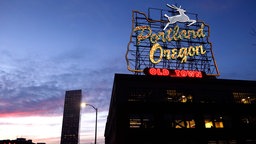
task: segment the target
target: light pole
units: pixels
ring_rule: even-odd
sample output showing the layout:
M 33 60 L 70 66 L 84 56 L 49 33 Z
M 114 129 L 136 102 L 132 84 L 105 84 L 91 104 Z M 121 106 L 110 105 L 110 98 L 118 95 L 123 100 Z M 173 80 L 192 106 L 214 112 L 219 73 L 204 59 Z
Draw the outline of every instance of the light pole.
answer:
M 95 144 L 97 144 L 97 117 L 98 109 L 92 105 L 87 103 L 82 103 L 81 106 L 84 107 L 89 106 L 93 108 L 96 112 L 95 126 Z

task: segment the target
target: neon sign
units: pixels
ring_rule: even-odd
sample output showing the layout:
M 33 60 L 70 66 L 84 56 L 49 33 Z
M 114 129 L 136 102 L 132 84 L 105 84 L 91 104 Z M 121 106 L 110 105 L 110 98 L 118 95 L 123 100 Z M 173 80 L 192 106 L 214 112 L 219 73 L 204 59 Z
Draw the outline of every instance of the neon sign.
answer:
M 149 38 L 152 45 L 153 44 L 154 44 L 151 49 L 150 52 L 150 61 L 155 64 L 157 64 L 161 61 L 163 57 L 167 59 L 167 60 L 181 58 L 181 63 L 185 63 L 187 60 L 187 56 L 192 56 L 202 54 L 202 55 L 206 53 L 206 50 L 204 50 L 202 45 L 196 46 L 183 47 L 179 49 L 176 48 L 164 50 L 157 41 L 162 40 L 164 43 L 168 41 L 168 42 L 173 41 L 171 40 L 177 41 L 185 39 L 191 39 L 191 38 L 195 39 L 199 38 L 203 38 L 206 36 L 203 30 L 204 28 L 204 23 L 203 25 L 202 23 L 200 28 L 196 30 L 183 30 L 179 31 L 180 28 L 177 24 L 174 28 L 174 29 L 170 28 L 165 32 L 158 32 L 158 34 L 152 34 L 152 29 L 148 26 L 137 26 L 133 31 L 139 33 L 137 37 L 137 44 L 141 44 L 139 43 L 144 40 Z M 156 56 L 154 56 L 157 51 L 158 50 L 160 51 L 160 55 L 157 61 L 153 58 Z
M 178 77 L 182 77 L 197 78 L 201 78 L 203 77 L 203 73 L 201 71 L 189 70 L 173 70 L 162 68 L 164 69 L 158 68 L 145 68 L 143 72 L 147 75 L 157 76 L 161 76 Z
M 129 71 L 137 73 L 145 72 L 144 71 L 145 68 L 156 67 L 162 70 L 167 69 L 174 69 L 186 71 L 187 71 L 189 75 L 192 71 L 198 71 L 203 72 L 207 75 L 212 76 L 218 76 L 219 72 L 213 55 L 211 42 L 208 40 L 210 35 L 209 26 L 202 21 L 198 21 L 196 13 L 193 18 L 190 14 L 185 14 L 186 11 L 180 7 L 175 6 L 167 4 L 167 8 L 171 8 L 171 12 L 170 10 L 153 9 L 152 12 L 158 11 L 161 18 L 160 20 L 148 17 L 145 13 L 137 11 L 133 11 L 132 29 L 129 42 L 127 47 L 126 56 L 127 67 Z M 158 15 L 156 14 L 152 14 L 149 8 L 149 15 Z

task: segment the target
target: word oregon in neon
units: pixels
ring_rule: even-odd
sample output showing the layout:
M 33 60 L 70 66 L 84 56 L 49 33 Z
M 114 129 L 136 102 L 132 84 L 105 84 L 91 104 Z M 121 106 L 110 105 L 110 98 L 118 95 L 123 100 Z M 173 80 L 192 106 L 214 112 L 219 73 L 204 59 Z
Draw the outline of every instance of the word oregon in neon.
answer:
M 154 44 L 150 51 L 150 61 L 155 64 L 159 63 L 162 59 L 163 57 L 167 59 L 167 60 L 181 58 L 181 63 L 183 63 L 187 61 L 187 56 L 192 56 L 201 54 L 205 54 L 206 52 L 207 51 L 203 49 L 202 45 L 198 46 L 190 46 L 189 48 L 183 47 L 179 49 L 175 48 L 171 50 L 169 49 L 162 49 L 162 47 L 157 43 L 155 44 Z M 158 59 L 159 60 L 155 60 L 154 58 L 154 55 L 158 49 L 159 51 L 160 49 L 160 55 Z

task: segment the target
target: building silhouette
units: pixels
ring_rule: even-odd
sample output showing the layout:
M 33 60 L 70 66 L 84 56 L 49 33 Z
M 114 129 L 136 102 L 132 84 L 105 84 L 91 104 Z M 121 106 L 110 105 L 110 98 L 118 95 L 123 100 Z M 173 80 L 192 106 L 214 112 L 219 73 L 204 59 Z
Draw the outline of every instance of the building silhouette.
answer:
M 80 90 L 69 90 L 71 91 L 66 91 L 65 98 L 64 107 L 63 118 L 62 127 L 61 140 L 61 144 L 78 144 L 79 142 L 79 130 L 80 112 L 80 107 L 82 96 L 82 91 Z
M 45 143 L 41 143 L 43 142 L 38 143 L 34 143 L 31 139 L 21 138 L 17 138 L 14 140 L 7 139 L 5 140 L 0 140 L 0 144 L 47 144 Z
M 184 78 L 156 76 L 142 75 L 115 74 L 109 111 L 105 129 L 105 144 L 154 144 L 158 143 L 173 144 L 218 144 L 222 143 L 235 144 L 255 144 L 256 142 L 256 87 L 256 81 L 219 79 L 211 77 L 199 78 Z

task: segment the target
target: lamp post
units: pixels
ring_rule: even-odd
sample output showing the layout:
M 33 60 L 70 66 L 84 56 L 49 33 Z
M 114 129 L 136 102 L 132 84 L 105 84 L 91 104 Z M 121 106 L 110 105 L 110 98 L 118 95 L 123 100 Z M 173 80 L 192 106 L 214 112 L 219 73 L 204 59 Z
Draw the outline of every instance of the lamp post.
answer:
M 93 108 L 96 112 L 95 126 L 95 144 L 97 144 L 97 117 L 98 109 L 94 106 L 90 104 L 86 103 L 82 103 L 81 106 L 84 107 L 89 106 Z

